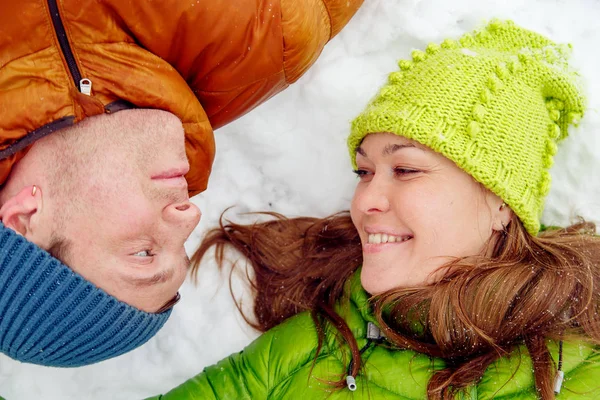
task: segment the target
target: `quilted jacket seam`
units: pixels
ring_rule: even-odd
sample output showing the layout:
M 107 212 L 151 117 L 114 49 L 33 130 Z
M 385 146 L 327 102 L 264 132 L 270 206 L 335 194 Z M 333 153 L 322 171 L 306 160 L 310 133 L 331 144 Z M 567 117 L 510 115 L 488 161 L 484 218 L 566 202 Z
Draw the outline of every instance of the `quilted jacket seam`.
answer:
M 523 389 L 516 392 L 508 393 L 497 398 L 501 399 L 506 398 L 506 399 L 510 399 L 514 398 L 514 396 L 523 394 L 527 392 L 532 392 L 531 388 L 527 389 Z M 595 354 L 596 353 L 592 350 L 590 354 L 581 362 L 574 368 L 565 373 L 565 378 L 566 378 L 579 368 Z
M 323 0 L 321 0 L 321 4 L 322 4 L 324 9 L 327 14 L 327 16 L 329 24 L 329 36 L 328 41 L 331 40 L 333 32 L 333 28 L 332 17 L 330 12 L 325 1 Z
M 291 377 L 292 377 L 299 371 L 307 367 L 310 363 L 309 361 L 309 363 L 305 363 L 297 367 L 292 371 L 291 371 L 280 379 L 278 381 L 276 384 L 272 385 L 268 392 L 267 397 L 267 398 L 271 398 L 273 391 L 277 388 L 284 382 Z M 323 354 L 318 356 L 315 361 L 315 365 L 321 360 L 330 356 L 330 353 L 326 353 L 328 354 Z
M 48 51 L 46 50 L 52 49 L 56 50 L 54 45 L 50 45 L 38 50 L 37 50 L 33 53 L 24 54 L 24 55 L 8 60 L 7 62 L 2 65 L 0 65 L 0 72 L 5 68 L 11 64 L 15 62 L 19 62 L 19 61 L 28 57 L 34 57 L 41 52 Z
M 289 85 L 290 83 L 287 74 L 286 69 L 287 61 L 285 55 L 285 35 L 283 26 L 283 10 L 280 4 L 280 20 L 282 21 L 281 28 L 282 40 L 281 44 L 282 56 L 282 71 L 284 75 L 285 83 Z M 324 22 L 328 23 L 329 27 L 329 37 L 326 42 L 327 43 L 331 38 L 333 30 L 331 16 L 329 11 L 325 4 L 324 0 L 319 0 L 318 3 L 321 4 L 320 10 L 321 12 L 321 17 Z

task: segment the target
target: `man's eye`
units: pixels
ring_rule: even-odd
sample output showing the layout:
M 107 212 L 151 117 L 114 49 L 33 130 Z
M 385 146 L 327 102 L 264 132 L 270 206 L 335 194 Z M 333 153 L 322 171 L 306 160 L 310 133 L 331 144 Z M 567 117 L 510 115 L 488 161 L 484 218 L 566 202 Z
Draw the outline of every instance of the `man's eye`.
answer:
M 138 252 L 132 255 L 136 256 L 145 257 L 149 257 L 153 255 L 151 252 L 151 250 L 143 250 Z

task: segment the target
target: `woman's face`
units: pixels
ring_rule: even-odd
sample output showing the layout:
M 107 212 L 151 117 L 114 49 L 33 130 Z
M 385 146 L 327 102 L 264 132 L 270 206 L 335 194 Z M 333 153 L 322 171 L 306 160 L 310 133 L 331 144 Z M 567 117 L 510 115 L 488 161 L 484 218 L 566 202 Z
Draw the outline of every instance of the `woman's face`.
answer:
M 359 233 L 363 248 L 362 286 L 373 295 L 393 288 L 418 286 L 435 280 L 434 271 L 455 257 L 478 255 L 494 231 L 502 229 L 502 200 L 481 185 L 447 158 L 414 141 L 389 133 L 375 133 L 367 136 L 357 151 L 358 181 L 351 207 L 351 217 Z

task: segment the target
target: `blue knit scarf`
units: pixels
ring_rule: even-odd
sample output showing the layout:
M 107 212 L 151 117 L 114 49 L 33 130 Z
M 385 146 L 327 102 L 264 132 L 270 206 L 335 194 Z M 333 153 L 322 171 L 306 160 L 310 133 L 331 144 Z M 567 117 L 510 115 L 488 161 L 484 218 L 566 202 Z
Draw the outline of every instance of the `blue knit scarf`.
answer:
M 19 361 L 55 367 L 75 367 L 94 363 L 123 354 L 143 344 L 156 334 L 170 316 L 171 310 L 158 314 L 146 313 L 120 301 L 98 288 L 45 251 L 0 223 L 0 351 Z

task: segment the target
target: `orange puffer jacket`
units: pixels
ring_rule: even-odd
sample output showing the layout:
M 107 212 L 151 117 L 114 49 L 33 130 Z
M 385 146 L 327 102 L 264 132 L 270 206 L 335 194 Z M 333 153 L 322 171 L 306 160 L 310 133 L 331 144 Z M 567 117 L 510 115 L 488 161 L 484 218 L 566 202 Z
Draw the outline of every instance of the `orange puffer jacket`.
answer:
M 0 184 L 5 182 L 13 165 L 23 156 L 34 141 L 58 129 L 78 122 L 87 117 L 133 107 L 162 109 L 173 113 L 181 119 L 186 133 L 186 147 L 191 169 L 187 177 L 191 196 L 205 189 L 214 156 L 213 130 L 239 117 L 298 79 L 316 59 L 324 46 L 349 20 L 363 0 L 4 0 L 0 0 Z

